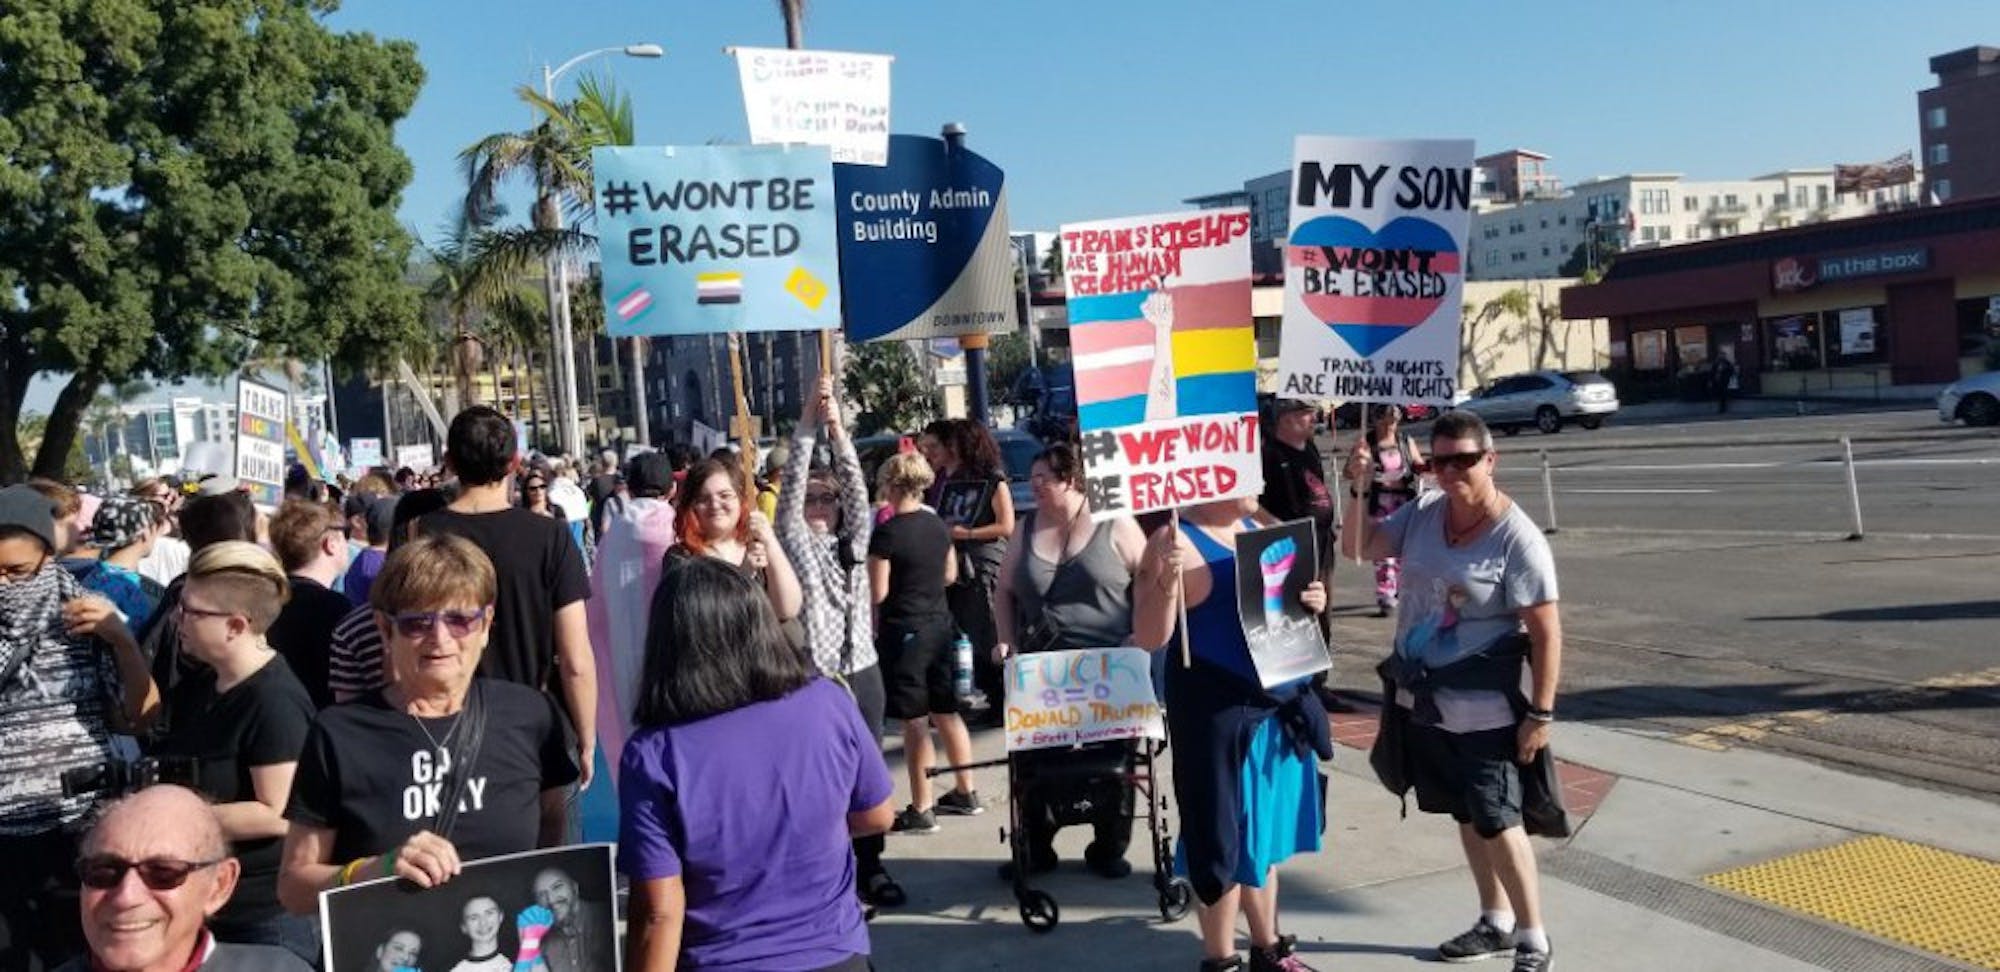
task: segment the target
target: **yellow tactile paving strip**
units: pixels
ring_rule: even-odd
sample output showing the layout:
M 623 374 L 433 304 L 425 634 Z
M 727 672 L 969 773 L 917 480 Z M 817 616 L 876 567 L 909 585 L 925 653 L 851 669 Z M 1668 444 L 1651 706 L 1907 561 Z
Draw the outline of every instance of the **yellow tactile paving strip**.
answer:
M 1885 837 L 1871 836 L 1706 877 L 1706 883 L 1756 900 L 1794 910 L 1983 969 L 2000 970 L 2000 863 Z

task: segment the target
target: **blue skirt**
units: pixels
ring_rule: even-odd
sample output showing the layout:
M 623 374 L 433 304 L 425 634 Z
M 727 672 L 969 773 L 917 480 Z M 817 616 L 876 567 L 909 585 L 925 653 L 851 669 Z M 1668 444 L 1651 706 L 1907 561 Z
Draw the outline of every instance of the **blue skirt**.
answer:
M 1262 888 L 1267 872 L 1296 853 L 1314 853 L 1322 847 L 1323 809 L 1317 765 L 1287 738 L 1277 716 L 1266 718 L 1253 733 L 1239 775 L 1239 793 L 1243 812 L 1235 824 L 1240 845 L 1232 880 L 1238 884 Z M 1178 841 L 1174 871 L 1181 876 L 1188 876 L 1185 843 Z

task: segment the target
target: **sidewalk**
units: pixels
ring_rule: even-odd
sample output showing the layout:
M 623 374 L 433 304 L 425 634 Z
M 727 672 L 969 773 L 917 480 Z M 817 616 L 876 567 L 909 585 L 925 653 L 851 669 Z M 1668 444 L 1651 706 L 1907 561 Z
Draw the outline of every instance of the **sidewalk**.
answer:
M 1577 833 L 1566 842 L 1536 840 L 1557 966 L 1570 972 L 1669 969 L 1673 972 L 2000 969 L 2000 864 L 1993 863 L 2000 806 L 1835 772 L 1801 761 L 1745 750 L 1714 752 L 1640 734 L 1563 722 L 1554 736 Z M 910 893 L 909 906 L 882 914 L 873 925 L 876 967 L 886 970 L 1060 968 L 1193 969 L 1200 955 L 1194 916 L 1167 925 L 1156 912 L 1144 821 L 1135 827 L 1132 878 L 1109 882 L 1086 873 L 1079 863 L 1089 828 L 1067 828 L 1057 843 L 1065 866 L 1036 885 L 1056 897 L 1062 922 L 1051 934 L 1035 934 L 1021 925 L 1008 886 L 993 874 L 1007 852 L 998 837 L 1007 815 L 1004 772 L 994 768 L 979 776 L 988 811 L 975 818 L 945 818 L 937 836 L 890 838 L 888 865 Z M 1364 704 L 1336 716 L 1337 758 L 1330 774 L 1327 848 L 1281 867 L 1283 930 L 1299 937 L 1302 956 L 1320 970 L 1388 970 L 1433 967 L 1434 944 L 1471 923 L 1477 902 L 1450 822 L 1414 812 L 1400 820 L 1398 802 L 1372 780 L 1362 747 L 1373 738 L 1373 717 Z M 1723 878 L 1761 898 L 1787 901 L 1962 956 L 1955 960 L 1705 882 L 1706 878 L 1779 859 L 1778 866 Z M 1000 733 L 988 731 L 974 738 L 981 759 L 999 755 Z M 1821 859 L 1789 860 L 1789 855 L 1829 850 Z M 1477 967 L 1504 971 L 1506 963 L 1492 960 Z

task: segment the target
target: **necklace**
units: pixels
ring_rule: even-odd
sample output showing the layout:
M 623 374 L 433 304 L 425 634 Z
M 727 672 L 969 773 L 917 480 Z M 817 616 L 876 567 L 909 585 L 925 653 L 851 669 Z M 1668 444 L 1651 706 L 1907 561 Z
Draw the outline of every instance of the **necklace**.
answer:
M 1462 529 L 1454 527 L 1452 523 L 1452 509 L 1448 503 L 1444 520 L 1444 530 L 1448 546 L 1455 547 L 1462 545 L 1480 531 L 1492 518 L 1494 503 L 1481 503 L 1478 517 L 1470 524 Z
M 448 759 L 447 748 L 463 720 L 466 708 L 462 707 L 452 717 L 452 723 L 441 739 L 432 734 L 422 717 L 407 712 L 442 759 Z

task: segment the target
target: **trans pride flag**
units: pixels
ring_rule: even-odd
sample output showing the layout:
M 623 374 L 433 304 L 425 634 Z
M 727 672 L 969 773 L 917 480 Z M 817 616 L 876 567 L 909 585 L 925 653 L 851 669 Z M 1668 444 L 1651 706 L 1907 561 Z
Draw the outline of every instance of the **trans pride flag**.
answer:
M 1081 430 L 1090 432 L 1182 417 L 1254 413 L 1256 370 L 1246 212 L 1221 210 L 1064 226 L 1065 261 L 1079 265 L 1067 270 L 1069 324 Z

